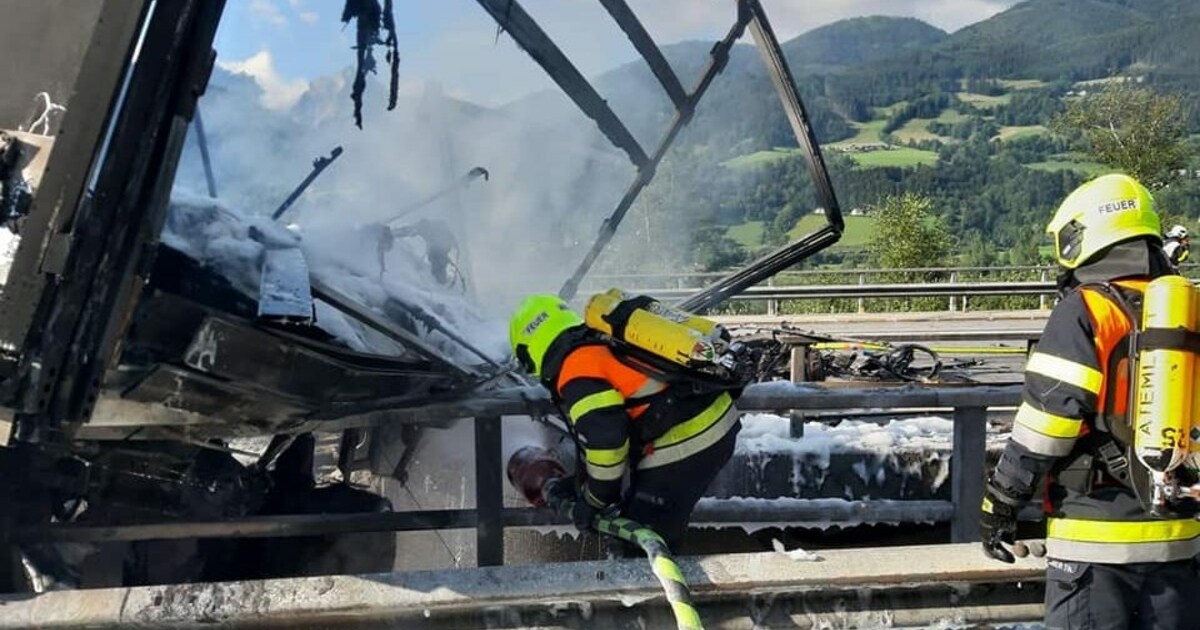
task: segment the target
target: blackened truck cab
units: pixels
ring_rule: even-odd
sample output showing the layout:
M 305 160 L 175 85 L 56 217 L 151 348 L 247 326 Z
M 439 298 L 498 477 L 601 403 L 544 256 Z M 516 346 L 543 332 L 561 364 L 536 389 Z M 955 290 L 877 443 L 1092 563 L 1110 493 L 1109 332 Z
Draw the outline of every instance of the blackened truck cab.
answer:
M 250 229 L 259 253 L 244 261 L 250 272 L 277 273 L 309 290 L 277 313 L 266 299 L 162 240 L 176 168 L 214 62 L 212 41 L 225 2 L 185 0 L 179 2 L 39 0 L 6 4 L 0 17 L 0 57 L 6 60 L 0 83 L 0 186 L 5 276 L 0 298 L 0 591 L 22 590 L 51 582 L 96 585 L 242 577 L 247 574 L 212 560 L 233 553 L 264 553 L 285 565 L 290 554 L 195 543 L 131 543 L 118 548 L 118 575 L 86 575 L 43 526 L 53 523 L 101 524 L 256 516 L 275 510 L 360 512 L 389 509 L 385 499 L 347 486 L 333 494 L 312 486 L 313 431 L 341 431 L 351 445 L 362 428 L 411 420 L 402 410 L 478 382 L 480 371 L 450 359 L 418 338 L 400 305 L 384 303 L 369 308 L 308 276 L 286 230 Z M 353 349 L 320 326 L 312 315 L 317 307 L 374 337 L 374 350 Z M 345 571 L 391 569 L 387 533 Z M 262 438 L 257 460 L 238 460 L 231 439 Z M 179 220 L 232 220 L 215 209 L 195 204 Z M 296 573 L 300 568 L 260 563 L 259 575 Z M 156 551 L 174 562 L 145 562 Z

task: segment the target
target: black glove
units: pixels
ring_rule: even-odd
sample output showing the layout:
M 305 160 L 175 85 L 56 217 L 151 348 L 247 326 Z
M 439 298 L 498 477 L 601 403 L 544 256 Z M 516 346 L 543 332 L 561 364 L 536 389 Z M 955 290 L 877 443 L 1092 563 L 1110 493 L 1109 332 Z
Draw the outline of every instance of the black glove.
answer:
M 984 552 L 988 556 L 996 560 L 1007 563 L 1014 563 L 1014 557 L 1011 551 L 1003 545 L 1014 545 L 1017 526 L 1017 505 L 1005 501 L 1012 501 L 1004 497 L 989 486 L 984 496 L 980 526 L 981 536 Z
M 594 521 L 597 515 L 615 515 L 617 506 L 609 506 L 602 508 L 591 505 L 584 497 L 576 481 L 575 477 L 569 476 L 550 481 L 545 487 L 544 494 L 548 504 L 555 508 L 560 514 L 569 515 L 577 529 L 582 532 L 594 531 Z M 570 514 L 564 512 L 563 506 L 570 504 Z
M 571 514 L 572 519 L 576 528 L 582 532 L 590 532 L 595 531 L 594 522 L 597 516 L 602 514 L 603 510 L 595 507 L 589 503 L 581 496 L 580 496 L 574 505 Z

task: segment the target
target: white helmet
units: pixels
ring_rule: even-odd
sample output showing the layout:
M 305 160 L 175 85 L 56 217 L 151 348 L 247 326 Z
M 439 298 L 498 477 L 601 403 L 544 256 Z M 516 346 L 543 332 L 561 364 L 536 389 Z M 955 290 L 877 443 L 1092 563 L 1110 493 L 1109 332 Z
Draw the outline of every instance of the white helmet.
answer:
M 1167 238 L 1180 240 L 1188 238 L 1188 230 L 1182 225 L 1174 225 L 1166 234 Z

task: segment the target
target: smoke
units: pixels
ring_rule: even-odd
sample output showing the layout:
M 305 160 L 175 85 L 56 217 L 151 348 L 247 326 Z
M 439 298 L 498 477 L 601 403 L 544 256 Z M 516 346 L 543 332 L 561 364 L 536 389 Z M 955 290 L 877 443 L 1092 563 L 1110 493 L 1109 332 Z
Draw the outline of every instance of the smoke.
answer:
M 536 99 L 501 110 L 482 108 L 447 96 L 434 83 L 406 91 L 396 111 L 386 112 L 377 102 L 367 101 L 365 132 L 351 129 L 346 75 L 316 80 L 293 108 L 280 113 L 260 106 L 261 89 L 252 79 L 218 70 L 201 104 L 219 197 L 224 204 L 250 217 L 267 216 L 309 172 L 312 160 L 342 145 L 344 155 L 323 173 L 282 219 L 303 234 L 306 251 L 321 260 L 351 269 L 360 281 L 422 302 L 428 310 L 449 301 L 473 302 L 479 318 L 502 318 L 525 293 L 555 292 L 577 264 L 603 218 L 617 201 L 634 172 L 629 162 L 600 136 L 593 123 L 561 101 Z M 380 222 L 458 182 L 476 165 L 489 170 L 489 181 L 477 179 L 396 222 L 395 228 L 424 221 L 444 223 L 456 241 L 451 264 L 465 275 L 467 289 L 446 287 L 433 279 L 426 240 L 417 235 L 398 239 L 385 254 L 382 283 L 377 244 L 360 238 L 364 227 Z M 193 129 L 181 166 L 177 190 L 204 191 L 204 176 Z M 507 328 L 500 326 L 490 332 L 465 327 L 458 332 L 480 343 L 494 346 Z

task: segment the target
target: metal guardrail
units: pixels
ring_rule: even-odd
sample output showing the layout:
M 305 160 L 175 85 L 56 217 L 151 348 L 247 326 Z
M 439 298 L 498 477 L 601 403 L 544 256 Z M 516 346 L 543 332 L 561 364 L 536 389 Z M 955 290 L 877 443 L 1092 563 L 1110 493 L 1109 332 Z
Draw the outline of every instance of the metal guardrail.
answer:
M 887 269 L 833 269 L 789 271 L 781 273 L 728 299 L 734 301 L 766 301 L 767 314 L 778 314 L 781 300 L 828 299 L 857 299 L 857 312 L 866 312 L 866 299 L 892 298 L 948 297 L 947 311 L 966 311 L 972 297 L 1038 296 L 1038 308 L 1048 308 L 1055 291 L 1055 267 L 1030 265 L 999 267 L 922 267 Z M 725 274 L 699 272 L 672 274 L 620 274 L 598 275 L 589 279 L 587 291 L 601 291 L 613 287 L 638 287 L 629 291 L 656 296 L 665 300 L 680 301 L 692 296 Z M 918 278 L 917 282 L 895 282 L 897 274 Z M 1025 276 L 1018 280 L 995 280 L 995 277 Z
M 815 299 L 827 298 L 901 298 L 951 296 L 969 296 L 1052 295 L 1057 291 L 1054 282 L 1018 282 L 908 283 L 833 285 L 761 286 L 752 287 L 729 299 L 738 301 L 755 300 Z M 631 289 L 636 293 L 645 293 L 663 299 L 678 299 L 691 294 L 691 289 Z
M 1039 309 L 1048 309 L 1057 290 L 1054 280 L 1057 268 L 1049 266 L 1010 266 L 1006 267 L 934 267 L 883 269 L 843 269 L 790 271 L 779 274 L 766 282 L 729 297 L 730 302 L 767 301 L 767 315 L 778 315 L 780 300 L 831 299 L 856 299 L 858 312 L 866 312 L 866 299 L 948 297 L 947 311 L 967 311 L 971 298 L 988 297 L 1037 296 Z M 622 287 L 631 292 L 651 295 L 663 300 L 676 301 L 684 300 L 704 288 L 708 281 L 725 276 L 718 273 L 699 272 L 674 274 L 621 274 L 599 275 L 589 278 L 589 291 L 603 291 L 613 286 Z M 870 277 L 894 278 L 897 273 L 924 277 L 918 282 L 867 282 Z M 1009 276 L 1016 274 L 1037 275 L 1037 280 L 989 280 L 988 277 Z M 1200 263 L 1183 266 L 1182 271 L 1189 277 L 1200 275 Z M 856 281 L 827 284 L 813 283 L 813 279 L 826 280 L 842 277 Z M 963 280 L 963 276 L 980 276 L 976 279 Z
M 1006 266 L 911 267 L 899 268 L 801 269 L 782 272 L 773 278 L 776 285 L 790 278 L 801 278 L 843 276 L 856 278 L 895 274 L 923 274 L 941 276 L 950 279 L 964 274 L 995 275 L 1007 275 L 1016 272 L 1026 272 L 1040 277 L 1043 272 L 1052 277 L 1059 269 L 1053 265 L 1014 265 Z M 677 288 L 701 288 L 706 280 L 714 280 L 726 276 L 728 272 L 673 272 L 669 273 L 629 273 L 595 274 L 589 277 L 587 285 L 594 288 L 622 287 L 632 284 L 669 284 Z M 1200 275 L 1200 263 L 1184 263 L 1180 270 L 1189 277 Z M 684 281 L 689 281 L 685 287 L 679 284 Z
M 904 268 L 890 268 L 808 269 L 784 271 L 774 277 L 778 280 L 791 277 L 836 276 L 844 276 L 855 277 L 901 273 L 908 274 L 942 274 L 947 276 L 951 274 L 966 273 L 1054 272 L 1056 268 L 1050 265 L 1025 265 L 1021 266 L 908 267 Z M 590 276 L 588 282 L 589 286 L 606 286 L 612 283 L 616 286 L 647 279 L 659 279 L 676 281 L 685 280 L 714 280 L 725 276 L 728 272 L 679 272 L 675 273 L 631 273 L 597 274 Z M 1200 264 L 1190 265 L 1200 270 Z

